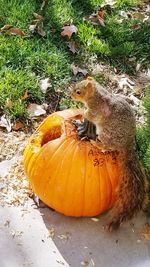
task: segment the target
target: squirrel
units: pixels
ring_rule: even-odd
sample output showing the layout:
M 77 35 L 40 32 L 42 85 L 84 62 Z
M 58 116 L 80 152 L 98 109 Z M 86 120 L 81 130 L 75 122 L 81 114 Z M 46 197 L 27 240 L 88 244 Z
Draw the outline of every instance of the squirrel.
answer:
M 79 137 L 86 136 L 95 140 L 96 138 L 96 145 L 101 149 L 114 151 L 118 151 L 121 159 L 119 165 L 119 169 L 120 171 L 118 187 L 116 191 L 116 199 L 112 208 L 109 213 L 111 217 L 111 221 L 107 226 L 108 230 L 112 231 L 118 228 L 122 222 L 129 220 L 141 210 L 145 202 L 146 190 L 146 177 L 136 153 L 135 145 L 136 127 L 136 122 L 134 114 L 130 104 L 126 101 L 124 96 L 112 94 L 105 89 L 91 77 L 86 77 L 88 78 L 77 83 L 76 83 L 70 91 L 71 99 L 84 103 L 85 108 L 84 113 L 85 122 L 78 126 L 78 133 Z M 96 135 L 93 133 L 96 127 Z

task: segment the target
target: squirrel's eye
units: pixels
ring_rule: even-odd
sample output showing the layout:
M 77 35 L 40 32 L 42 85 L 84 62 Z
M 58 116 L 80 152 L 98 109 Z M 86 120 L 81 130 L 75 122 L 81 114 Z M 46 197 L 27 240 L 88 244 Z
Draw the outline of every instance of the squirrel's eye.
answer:
M 80 92 L 82 91 L 78 90 L 75 92 L 79 95 L 82 93 Z

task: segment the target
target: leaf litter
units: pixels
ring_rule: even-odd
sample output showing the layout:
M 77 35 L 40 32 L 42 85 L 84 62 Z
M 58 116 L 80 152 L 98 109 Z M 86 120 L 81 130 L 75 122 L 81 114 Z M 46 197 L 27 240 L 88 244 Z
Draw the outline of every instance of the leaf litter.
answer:
M 23 159 L 22 155 L 26 144 L 29 137 L 29 134 L 25 134 L 24 132 L 12 132 L 8 133 L 0 132 L 0 164 L 6 163 L 7 167 L 7 172 L 3 173 L 0 174 L 0 205 L 3 206 L 20 206 L 24 205 L 27 201 L 31 193 L 29 186 L 24 173 L 23 163 Z
M 87 76 L 88 72 L 86 69 L 83 69 L 73 64 L 71 66 L 72 71 L 75 76 L 79 73 L 83 75 L 83 76 Z
M 36 33 L 41 36 L 44 37 L 46 36 L 46 33 L 43 28 L 43 23 L 44 17 L 40 15 L 39 14 L 34 12 L 33 14 L 34 18 L 29 26 L 29 28 L 30 32 L 34 34 Z

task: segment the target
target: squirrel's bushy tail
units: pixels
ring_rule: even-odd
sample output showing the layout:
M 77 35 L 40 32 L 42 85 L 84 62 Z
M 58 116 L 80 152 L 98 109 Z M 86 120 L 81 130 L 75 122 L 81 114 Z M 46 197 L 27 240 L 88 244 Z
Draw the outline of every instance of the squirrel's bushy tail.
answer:
M 108 226 L 108 229 L 111 231 L 118 228 L 122 222 L 131 219 L 137 212 L 141 210 L 145 199 L 146 193 L 146 177 L 142 169 L 138 158 L 135 151 L 131 151 L 131 152 L 128 151 L 122 155 L 122 162 L 120 168 L 121 169 L 120 174 L 120 180 L 116 194 L 116 200 L 113 207 L 112 208 L 109 213 L 111 217 L 111 221 Z

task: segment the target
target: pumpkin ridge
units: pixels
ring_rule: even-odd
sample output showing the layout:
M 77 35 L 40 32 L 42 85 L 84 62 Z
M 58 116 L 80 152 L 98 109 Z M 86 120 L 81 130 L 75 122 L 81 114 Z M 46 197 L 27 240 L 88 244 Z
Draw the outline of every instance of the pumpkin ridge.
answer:
M 46 180 L 45 187 L 43 190 L 43 196 L 45 196 L 46 192 L 50 182 L 50 179 L 49 179 L 51 175 L 49 176 L 48 176 Z M 56 177 L 52 178 L 56 180 L 57 178 L 57 172 L 58 166 L 60 170 L 60 166 L 62 167 L 64 159 L 64 156 L 61 162 L 61 166 L 59 162 L 58 162 L 56 167 L 55 168 L 55 176 Z M 61 150 L 63 145 L 64 147 L 68 141 L 68 139 L 71 139 L 69 138 L 65 139 L 62 139 L 63 142 L 61 144 Z M 48 167 L 51 163 L 51 160 L 55 159 L 53 157 L 53 156 L 55 153 L 55 157 L 58 152 L 58 151 L 57 149 L 54 153 L 51 158 Z M 68 145 L 63 151 L 63 155 L 64 153 L 67 157 L 67 154 L 65 154 L 65 151 L 68 150 Z M 75 141 L 73 140 L 72 139 L 70 143 L 69 145 L 70 147 L 70 144 L 71 144 Z M 53 199 L 55 199 L 55 193 L 54 196 L 53 196 L 51 201 L 53 202 Z M 53 208 L 53 203 L 51 203 L 51 207 Z
M 101 179 L 100 168 L 98 168 L 98 174 L 97 178 L 99 182 L 99 208 L 101 211 L 102 205 L 101 192 Z
M 35 159 L 33 160 L 35 160 L 34 164 L 36 165 L 39 160 L 40 156 L 41 158 L 41 153 L 42 153 L 44 154 L 47 149 L 47 148 L 46 144 L 42 146 L 40 150 L 37 154 Z M 32 164 L 28 166 L 31 167 L 28 171 L 29 174 L 33 176 L 35 171 L 35 170 L 36 169 L 32 168 Z M 51 158 L 52 158 L 55 153 L 57 153 L 57 148 L 59 148 L 62 146 L 60 145 L 62 144 L 58 143 L 57 147 L 54 152 L 54 153 Z M 44 168 L 42 175 L 44 176 L 47 171 L 47 168 Z M 55 139 L 50 142 L 57 140 L 58 139 Z M 34 153 L 33 156 L 35 157 Z M 50 160 L 49 163 L 50 165 Z M 62 140 L 63 142 L 63 139 Z M 31 158 L 32 160 L 32 157 Z
M 32 162 L 34 159 L 35 161 L 35 154 L 31 152 L 31 156 L 30 156 L 28 161 L 26 162 L 25 160 L 25 165 L 27 166 L 26 171 L 28 177 L 28 173 L 29 173 L 33 172 L 31 171 L 33 167 Z M 27 159 L 27 156 L 26 157 Z M 37 157 L 36 158 L 37 160 Z
M 51 163 L 51 162 L 54 158 L 58 152 L 58 151 L 62 149 L 62 145 L 63 146 L 69 141 L 66 139 L 62 138 L 61 143 L 62 144 L 58 143 L 57 147 L 55 147 L 55 151 L 54 152 L 51 156 L 49 161 L 49 165 L 48 163 L 47 168 L 49 168 L 49 167 Z M 43 145 L 42 149 L 43 149 L 42 153 L 43 152 L 44 153 L 44 149 L 47 149 L 46 145 L 47 144 Z M 52 144 L 53 140 L 54 142 L 58 139 L 55 139 L 50 141 Z M 48 171 L 46 169 L 45 172 L 43 174 Z M 52 145 L 51 143 L 50 145 Z
M 70 159 L 70 166 L 71 166 L 70 168 L 68 165 L 68 172 L 66 176 L 66 180 L 65 184 L 67 185 L 65 185 L 66 191 L 65 189 L 66 193 L 67 194 L 69 186 L 67 182 L 68 182 L 67 177 L 71 177 L 68 175 L 70 174 L 72 169 L 71 167 L 73 167 L 74 167 L 74 161 L 75 163 L 74 158 L 74 156 L 76 153 L 78 149 L 76 145 L 76 142 L 73 142 L 72 144 L 72 148 L 71 148 L 73 152 L 72 155 L 72 157 Z M 66 211 L 64 207 L 64 213 L 68 212 Z M 62 203 L 63 207 L 64 205 L 64 200 Z M 74 205 L 72 203 L 72 209 Z M 73 209 L 72 212 L 74 212 Z M 70 146 L 69 147 L 70 149 Z M 68 208 L 67 209 L 68 211 Z

